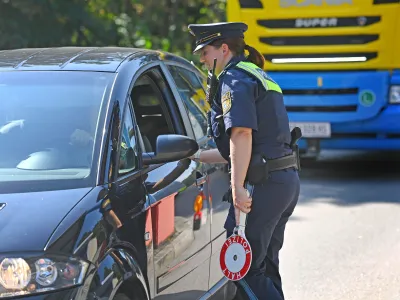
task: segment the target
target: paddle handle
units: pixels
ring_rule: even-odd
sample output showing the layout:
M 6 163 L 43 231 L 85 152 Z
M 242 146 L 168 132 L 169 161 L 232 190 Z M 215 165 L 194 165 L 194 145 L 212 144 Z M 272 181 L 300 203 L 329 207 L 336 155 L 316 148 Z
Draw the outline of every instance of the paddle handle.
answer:
M 246 225 L 247 214 L 241 211 L 239 213 L 239 225 L 237 226 L 243 227 L 247 226 Z
M 238 227 L 241 228 L 244 232 L 244 227 L 246 226 L 247 214 L 241 211 L 239 211 L 239 223 Z M 254 186 L 250 184 L 247 183 L 245 188 L 246 188 L 247 193 L 248 197 L 252 197 L 254 189 Z

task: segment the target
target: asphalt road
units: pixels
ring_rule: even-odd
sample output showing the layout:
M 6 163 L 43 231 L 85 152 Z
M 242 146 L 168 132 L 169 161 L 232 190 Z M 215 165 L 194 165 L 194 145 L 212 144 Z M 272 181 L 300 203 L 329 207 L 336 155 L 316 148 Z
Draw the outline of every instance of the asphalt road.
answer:
M 287 226 L 284 246 L 281 252 L 281 270 L 286 300 L 396 300 L 400 299 L 400 153 L 379 153 L 325 152 L 317 162 L 304 162 L 301 174 L 302 187 L 300 200 L 293 216 Z
M 284 246 L 280 255 L 283 284 L 286 300 L 400 300 L 400 153 L 325 152 L 317 162 L 303 162 L 303 169 L 300 173 L 301 181 L 301 191 L 299 203 L 287 226 Z M 196 278 L 190 277 L 192 288 L 189 284 L 184 293 L 175 293 L 164 295 L 159 299 L 195 299 L 202 291 L 192 290 L 196 283 L 203 287 L 202 277 Z M 213 215 L 213 238 L 221 229 L 226 217 L 227 203 L 213 201 L 215 205 Z M 221 180 L 229 180 L 225 178 L 212 178 L 215 199 L 220 199 L 226 190 Z M 222 274 L 219 267 L 217 255 L 212 259 L 211 272 L 214 279 Z M 190 252 L 195 245 L 191 240 L 183 248 Z M 179 284 L 187 285 L 186 280 Z M 197 236 L 198 242 L 203 237 Z

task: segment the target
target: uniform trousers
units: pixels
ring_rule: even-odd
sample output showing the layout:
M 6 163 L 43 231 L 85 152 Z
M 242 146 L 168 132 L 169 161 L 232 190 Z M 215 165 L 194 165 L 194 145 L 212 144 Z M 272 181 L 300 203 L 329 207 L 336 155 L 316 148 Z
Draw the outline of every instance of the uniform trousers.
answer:
M 279 268 L 279 253 L 283 244 L 286 225 L 296 206 L 298 201 L 300 189 L 300 182 L 297 171 L 292 168 L 289 169 L 271 172 L 269 178 L 262 183 L 254 186 L 251 211 L 247 216 L 245 233 L 252 250 L 252 263 L 249 271 L 244 278 L 236 283 L 237 287 L 237 292 L 236 299 L 284 300 L 284 296 Z M 234 207 L 232 203 L 225 224 L 228 238 L 232 234 L 235 227 L 235 220 Z

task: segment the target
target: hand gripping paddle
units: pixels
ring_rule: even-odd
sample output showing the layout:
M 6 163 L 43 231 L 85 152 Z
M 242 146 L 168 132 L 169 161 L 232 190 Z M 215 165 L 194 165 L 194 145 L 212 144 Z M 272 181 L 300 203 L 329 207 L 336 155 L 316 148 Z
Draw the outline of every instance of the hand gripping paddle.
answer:
M 250 268 L 252 260 L 252 253 L 250 245 L 245 236 L 245 232 L 246 220 L 247 214 L 240 211 L 240 221 L 239 225 L 235 227 L 233 234 L 226 240 L 221 249 L 220 256 L 220 266 L 223 273 L 226 278 L 232 281 L 237 281 L 243 278 L 248 272 Z M 246 187 L 249 198 L 253 193 L 254 186 L 247 184 Z

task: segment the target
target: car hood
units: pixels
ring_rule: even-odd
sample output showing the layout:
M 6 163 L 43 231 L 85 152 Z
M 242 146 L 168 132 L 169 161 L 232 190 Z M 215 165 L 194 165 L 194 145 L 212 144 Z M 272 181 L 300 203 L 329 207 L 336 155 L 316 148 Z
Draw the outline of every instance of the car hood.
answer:
M 9 194 L 0 194 L 0 253 L 9 252 L 32 251 L 42 251 L 51 235 L 63 219 L 73 207 L 77 203 L 92 189 L 90 188 L 82 188 L 78 189 L 29 193 Z

